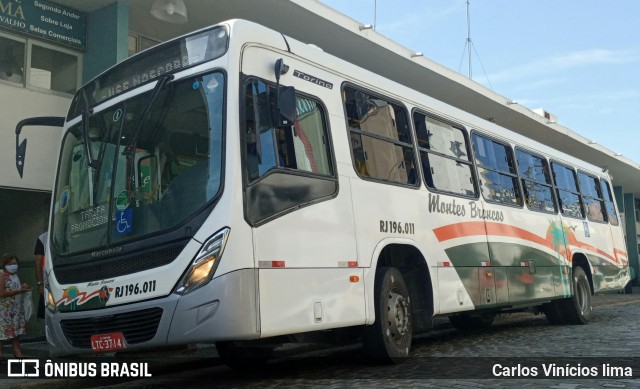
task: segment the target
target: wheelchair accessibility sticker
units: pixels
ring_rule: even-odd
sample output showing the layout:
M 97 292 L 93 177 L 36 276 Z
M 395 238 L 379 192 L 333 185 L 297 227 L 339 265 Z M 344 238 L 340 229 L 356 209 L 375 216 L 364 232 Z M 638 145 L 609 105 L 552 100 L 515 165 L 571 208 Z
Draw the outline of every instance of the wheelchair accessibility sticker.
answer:
M 132 215 L 133 211 L 131 208 L 127 208 L 127 209 L 117 212 L 116 217 L 116 224 L 115 222 L 116 229 L 116 233 L 120 235 L 130 233 L 132 230 Z

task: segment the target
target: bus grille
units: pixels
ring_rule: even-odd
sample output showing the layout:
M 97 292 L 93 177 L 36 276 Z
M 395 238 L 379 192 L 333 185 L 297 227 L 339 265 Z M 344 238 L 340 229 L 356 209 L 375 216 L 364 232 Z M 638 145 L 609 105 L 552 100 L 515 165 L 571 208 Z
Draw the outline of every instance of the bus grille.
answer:
M 118 332 L 122 332 L 127 344 L 136 344 L 151 340 L 156 334 L 163 311 L 161 308 L 151 308 L 137 311 L 105 316 L 101 316 L 92 318 L 63 320 L 61 322 L 61 327 L 66 338 L 73 347 L 80 348 L 91 348 L 91 336 L 94 335 Z
M 125 255 L 113 258 L 101 259 L 97 262 L 96 261 L 64 266 L 55 266 L 53 270 L 56 278 L 61 284 L 67 284 L 87 282 L 113 278 L 124 275 L 131 274 L 158 267 L 171 263 L 179 254 L 184 248 L 188 242 L 187 240 L 175 244 L 145 252 L 129 255 Z

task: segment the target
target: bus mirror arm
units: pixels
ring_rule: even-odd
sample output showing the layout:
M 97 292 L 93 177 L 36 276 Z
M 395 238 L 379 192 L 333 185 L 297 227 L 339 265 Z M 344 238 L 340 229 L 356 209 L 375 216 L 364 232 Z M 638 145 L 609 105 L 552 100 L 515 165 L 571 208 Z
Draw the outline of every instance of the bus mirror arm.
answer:
M 22 120 L 17 124 L 15 129 L 16 139 L 16 167 L 21 179 L 23 176 L 23 172 L 26 155 L 27 139 L 20 142 L 20 135 L 23 127 L 28 126 L 42 126 L 63 127 L 65 121 L 65 117 L 35 117 Z

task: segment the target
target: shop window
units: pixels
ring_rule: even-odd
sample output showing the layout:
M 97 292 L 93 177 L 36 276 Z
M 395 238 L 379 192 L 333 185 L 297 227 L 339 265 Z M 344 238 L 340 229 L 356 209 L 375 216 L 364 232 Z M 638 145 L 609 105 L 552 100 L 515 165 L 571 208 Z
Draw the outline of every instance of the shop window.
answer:
M 130 34 L 129 33 L 128 40 L 128 56 L 132 56 L 138 52 L 138 40 L 137 36 Z
M 7 38 L 8 37 L 0 36 L 0 80 L 2 80 L 18 84 L 23 85 L 24 81 L 25 46 L 25 42 Z
M 148 38 L 135 33 L 129 33 L 128 40 L 128 55 L 132 56 L 139 52 L 143 51 L 156 45 L 162 42 Z
M 81 63 L 81 55 L 70 50 L 29 39 L 23 39 L 0 33 L 0 80 L 29 88 L 42 89 L 69 94 L 74 94 L 79 86 Z
M 77 90 L 78 84 L 78 58 L 77 56 L 35 44 L 32 44 L 31 55 L 30 77 L 29 84 L 35 87 L 72 94 Z

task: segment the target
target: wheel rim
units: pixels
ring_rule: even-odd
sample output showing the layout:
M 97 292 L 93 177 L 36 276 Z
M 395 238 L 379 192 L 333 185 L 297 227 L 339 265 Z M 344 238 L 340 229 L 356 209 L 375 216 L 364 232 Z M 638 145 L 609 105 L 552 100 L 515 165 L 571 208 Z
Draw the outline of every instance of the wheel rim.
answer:
M 589 296 L 588 295 L 588 291 L 586 285 L 580 280 L 576 278 L 576 302 L 581 314 L 584 314 L 588 309 L 589 304 L 588 303 Z
M 394 342 L 397 344 L 402 342 L 409 331 L 410 324 L 409 317 L 409 301 L 402 295 L 393 290 L 389 292 L 387 310 L 388 315 L 387 319 L 388 325 L 388 334 Z

